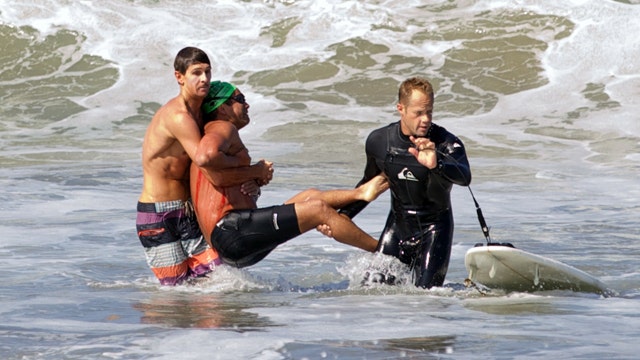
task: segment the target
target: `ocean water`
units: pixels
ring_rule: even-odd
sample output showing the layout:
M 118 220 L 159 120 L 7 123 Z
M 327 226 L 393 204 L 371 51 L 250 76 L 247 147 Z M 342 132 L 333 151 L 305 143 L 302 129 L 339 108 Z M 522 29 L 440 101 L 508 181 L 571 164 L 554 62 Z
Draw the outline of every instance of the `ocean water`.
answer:
M 0 1 L 0 277 L 0 359 L 527 359 L 531 358 L 636 359 L 640 332 L 640 101 L 640 4 L 637 0 L 497 1 L 446 0 L 312 1 L 198 1 L 140 0 L 70 1 L 58 0 Z M 437 92 L 434 121 L 461 137 L 468 150 L 474 178 L 472 186 L 496 241 L 509 241 L 519 248 L 569 264 L 595 276 L 607 284 L 613 296 L 558 291 L 535 293 L 483 293 L 465 286 L 464 253 L 483 239 L 468 190 L 457 186 L 452 193 L 456 227 L 452 257 L 445 287 L 425 290 L 407 286 L 361 286 L 362 273 L 374 262 L 397 268 L 397 263 L 344 246 L 313 231 L 285 244 L 256 266 L 240 270 L 220 267 L 204 282 L 170 288 L 159 286 L 149 270 L 135 232 L 135 207 L 141 186 L 140 149 L 145 128 L 156 109 L 178 92 L 172 69 L 174 55 L 184 46 L 199 46 L 212 58 L 214 78 L 235 82 L 248 97 L 252 123 L 240 132 L 254 157 L 275 161 L 275 180 L 264 189 L 259 205 L 273 205 L 310 186 L 324 189 L 353 187 L 364 167 L 364 140 L 371 130 L 398 119 L 393 106 L 399 82 L 416 74 L 432 79 Z M 378 237 L 387 215 L 389 199 L 385 194 L 354 219 L 363 229 Z

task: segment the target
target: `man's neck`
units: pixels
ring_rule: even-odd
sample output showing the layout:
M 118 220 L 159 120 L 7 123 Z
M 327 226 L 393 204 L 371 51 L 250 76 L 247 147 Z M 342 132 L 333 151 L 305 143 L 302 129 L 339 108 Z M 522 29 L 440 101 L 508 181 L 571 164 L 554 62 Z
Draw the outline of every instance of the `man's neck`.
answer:
M 181 94 L 182 100 L 186 108 L 189 113 L 199 126 L 201 128 L 203 127 L 201 106 L 204 99 L 201 99 L 185 96 L 185 94 Z

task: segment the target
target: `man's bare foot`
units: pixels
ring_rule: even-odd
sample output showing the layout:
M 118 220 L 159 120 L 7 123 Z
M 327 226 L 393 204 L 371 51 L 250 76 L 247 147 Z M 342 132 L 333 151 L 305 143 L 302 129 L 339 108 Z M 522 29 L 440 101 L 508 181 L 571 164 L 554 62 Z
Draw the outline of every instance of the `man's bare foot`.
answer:
M 389 187 L 389 183 L 386 177 L 382 174 L 376 176 L 366 183 L 359 187 L 362 193 L 362 200 L 369 202 L 373 201 L 381 194 L 386 191 Z

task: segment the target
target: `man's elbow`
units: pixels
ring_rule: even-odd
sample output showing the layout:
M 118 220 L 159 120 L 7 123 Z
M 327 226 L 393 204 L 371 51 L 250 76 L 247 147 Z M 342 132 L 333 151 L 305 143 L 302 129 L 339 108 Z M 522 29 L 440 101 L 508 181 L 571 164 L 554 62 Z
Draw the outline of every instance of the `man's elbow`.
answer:
M 472 177 L 470 169 L 462 167 L 457 167 L 455 172 L 449 171 L 445 177 L 454 184 L 462 186 L 469 186 L 471 183 Z
M 210 164 L 210 157 L 206 154 L 198 153 L 193 160 L 193 163 L 200 168 L 203 168 Z
M 209 168 L 209 169 L 213 168 L 218 167 L 220 163 L 223 158 L 221 152 L 210 149 L 202 151 L 198 151 L 195 155 L 193 162 L 195 165 L 201 168 Z
M 465 171 L 463 174 L 465 175 L 460 179 L 460 183 L 458 183 L 462 186 L 470 186 L 472 179 L 472 175 L 470 171 Z
M 472 176 L 471 173 L 469 173 L 465 180 L 464 185 L 465 186 L 470 186 L 472 180 Z

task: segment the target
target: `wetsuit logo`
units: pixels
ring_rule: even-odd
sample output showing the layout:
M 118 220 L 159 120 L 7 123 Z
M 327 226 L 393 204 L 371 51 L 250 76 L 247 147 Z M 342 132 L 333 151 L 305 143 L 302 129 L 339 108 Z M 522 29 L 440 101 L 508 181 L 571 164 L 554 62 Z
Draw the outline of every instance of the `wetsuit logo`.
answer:
M 407 167 L 404 167 L 398 174 L 398 179 L 402 180 L 413 181 L 419 181 Z

